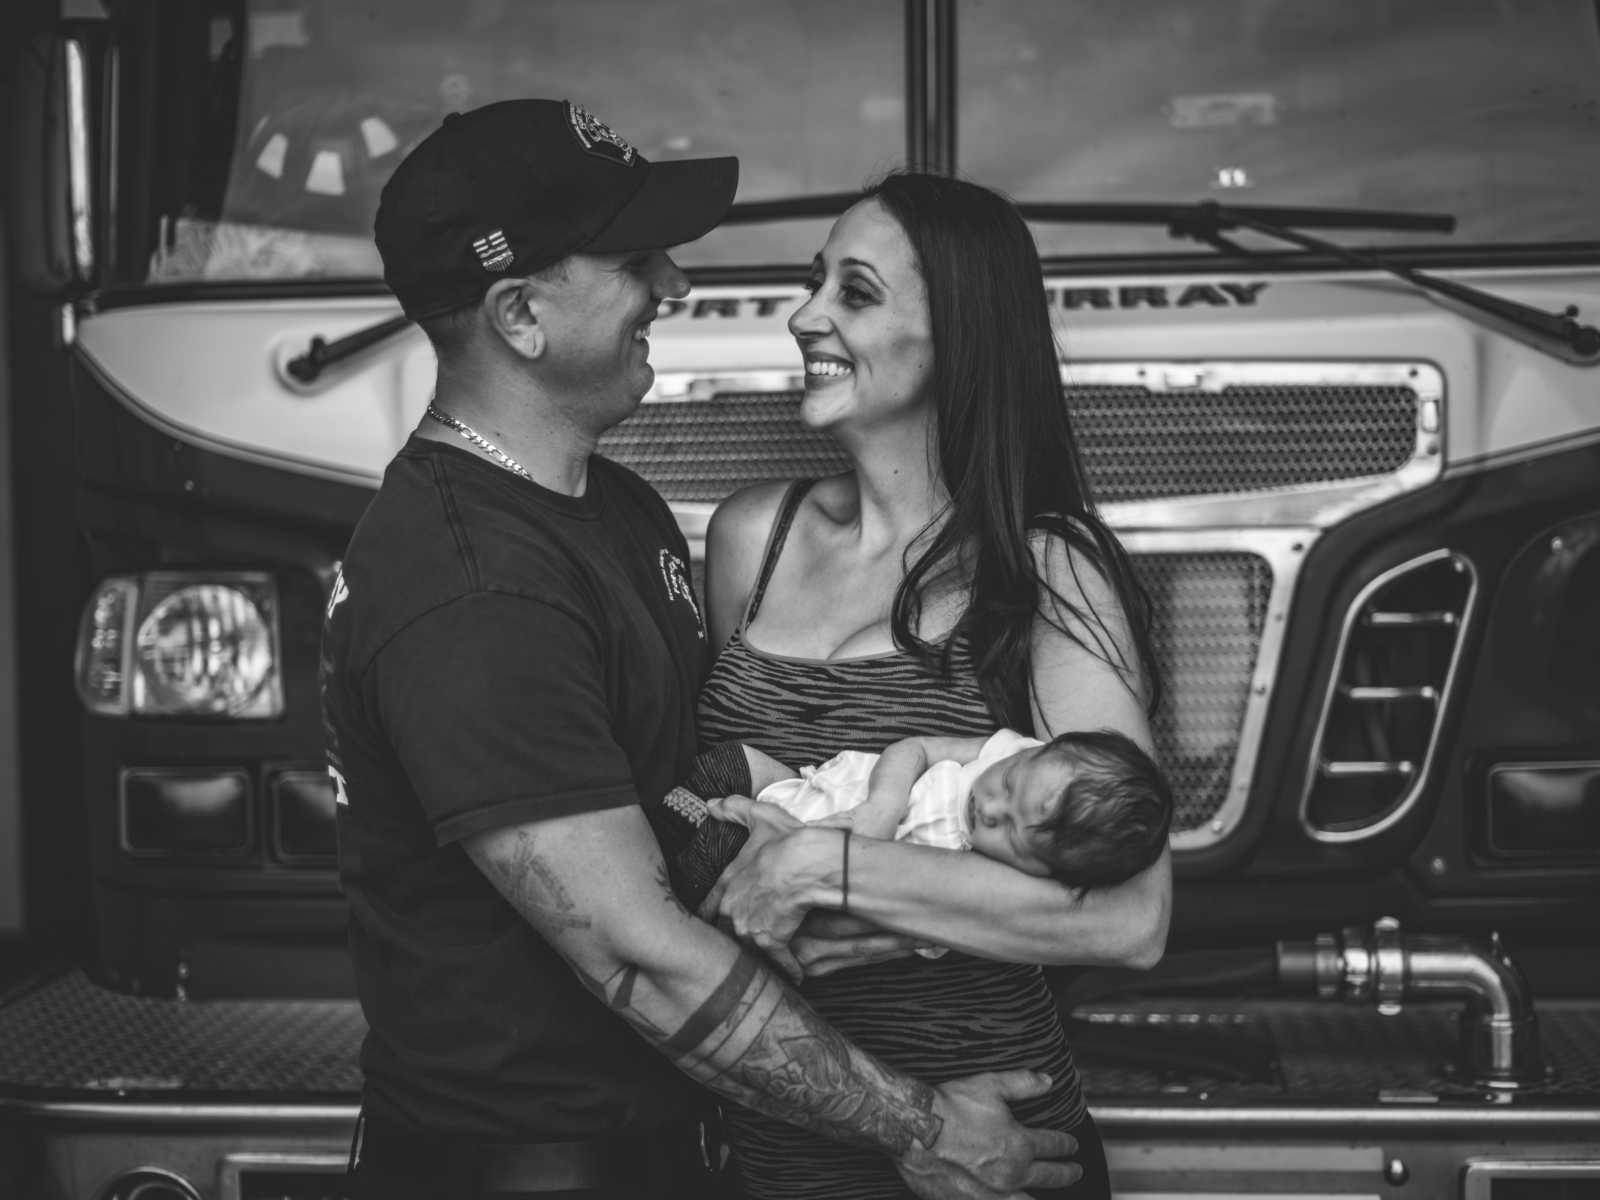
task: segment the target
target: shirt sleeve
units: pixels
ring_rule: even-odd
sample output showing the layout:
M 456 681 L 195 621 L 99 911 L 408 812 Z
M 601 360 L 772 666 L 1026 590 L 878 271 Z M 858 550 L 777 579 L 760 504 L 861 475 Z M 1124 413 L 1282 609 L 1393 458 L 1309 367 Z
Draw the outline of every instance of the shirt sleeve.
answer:
M 586 620 L 561 606 L 505 593 L 475 593 L 441 605 L 409 625 L 383 648 L 373 666 L 376 709 L 440 845 L 489 829 L 637 803 L 637 791 L 626 756 L 615 737 L 596 631 Z
M 984 742 L 975 761 L 978 772 L 995 762 L 1015 754 L 1024 749 L 1040 746 L 1044 744 L 1041 740 L 1020 733 L 1008 728 L 1001 728 Z

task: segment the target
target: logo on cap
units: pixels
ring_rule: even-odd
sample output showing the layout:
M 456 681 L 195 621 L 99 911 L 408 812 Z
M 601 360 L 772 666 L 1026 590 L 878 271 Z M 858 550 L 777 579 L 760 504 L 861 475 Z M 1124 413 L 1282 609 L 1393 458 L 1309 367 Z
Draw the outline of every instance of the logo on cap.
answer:
M 472 245 L 483 267 L 491 272 L 503 272 L 509 268 L 515 257 L 502 230 L 497 229 L 474 241 Z
M 569 123 L 578 139 L 586 151 L 630 165 L 636 154 L 635 148 L 603 122 L 578 105 L 568 101 L 567 106 Z

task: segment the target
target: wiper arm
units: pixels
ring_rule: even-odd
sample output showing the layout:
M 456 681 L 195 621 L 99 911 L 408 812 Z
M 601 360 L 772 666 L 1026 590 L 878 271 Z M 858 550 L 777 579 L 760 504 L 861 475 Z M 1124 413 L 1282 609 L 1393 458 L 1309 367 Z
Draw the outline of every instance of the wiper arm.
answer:
M 329 341 L 319 335 L 313 337 L 307 350 L 286 363 L 284 369 L 297 382 L 308 385 L 314 382 L 325 369 L 386 340 L 403 331 L 413 323 L 402 314 L 379 322 L 341 338 Z
M 1223 207 L 1210 200 L 1194 204 L 1112 202 L 1018 203 L 1019 210 L 1027 219 L 1057 223 L 1166 225 L 1174 236 L 1187 237 L 1247 258 L 1253 253 L 1225 237 L 1225 230 L 1243 228 L 1368 269 L 1387 272 L 1419 287 L 1445 295 L 1566 346 L 1582 358 L 1600 356 L 1600 329 L 1577 323 L 1575 306 L 1557 315 L 1410 268 L 1378 256 L 1351 250 L 1299 231 L 1307 228 L 1452 233 L 1456 220 L 1450 215 L 1376 210 L 1275 206 Z M 285 363 L 286 372 L 299 383 L 311 384 L 329 367 L 406 330 L 412 322 L 401 314 L 333 341 L 315 336 L 306 351 Z M 722 223 L 735 224 L 839 215 L 861 198 L 857 191 L 734 204 Z
M 1167 225 L 1175 230 L 1184 223 L 1205 221 L 1210 213 L 1219 211 L 1280 227 L 1365 230 L 1370 231 L 1451 233 L 1455 228 L 1455 218 L 1449 215 L 1400 211 L 1282 206 L 1245 206 L 1223 210 L 1213 201 L 1186 204 L 1117 202 L 1071 203 L 1021 203 L 1017 206 L 1027 219 L 1064 223 L 1096 223 L 1138 225 Z
M 1251 206 L 1226 210 L 1276 225 L 1300 228 L 1347 229 L 1442 233 L 1454 232 L 1455 218 L 1449 215 L 1379 210 L 1275 206 Z M 1211 203 L 1065 202 L 1059 203 L 1019 202 L 1017 207 L 1026 219 L 1063 224 L 1172 225 L 1195 217 Z M 809 195 L 734 204 L 722 224 L 735 224 L 839 215 L 862 197 L 858 191 Z
M 1170 225 L 1174 237 L 1188 237 L 1235 253 L 1251 254 L 1223 236 L 1227 229 L 1242 228 L 1367 269 L 1383 271 L 1423 289 L 1447 296 L 1469 307 L 1494 315 L 1536 335 L 1564 346 L 1583 359 L 1600 356 L 1600 329 L 1578 323 L 1576 305 L 1556 314 L 1414 269 L 1379 255 L 1349 249 L 1302 232 L 1261 214 L 1261 210 L 1225 207 L 1206 201 L 1183 210 Z

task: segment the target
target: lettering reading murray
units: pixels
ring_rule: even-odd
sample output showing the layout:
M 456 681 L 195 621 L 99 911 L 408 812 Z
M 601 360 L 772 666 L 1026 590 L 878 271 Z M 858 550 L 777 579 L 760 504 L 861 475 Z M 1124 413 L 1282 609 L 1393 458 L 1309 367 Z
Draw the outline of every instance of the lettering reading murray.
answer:
M 1223 282 L 1219 283 L 1192 283 L 1177 287 L 1150 285 L 1070 287 L 1048 287 L 1046 292 L 1049 305 L 1067 310 L 1165 309 L 1251 307 L 1268 285 L 1264 282 L 1241 283 Z M 663 301 L 657 319 L 678 317 L 707 318 L 772 317 L 796 301 L 795 293 L 776 295 L 755 295 Z

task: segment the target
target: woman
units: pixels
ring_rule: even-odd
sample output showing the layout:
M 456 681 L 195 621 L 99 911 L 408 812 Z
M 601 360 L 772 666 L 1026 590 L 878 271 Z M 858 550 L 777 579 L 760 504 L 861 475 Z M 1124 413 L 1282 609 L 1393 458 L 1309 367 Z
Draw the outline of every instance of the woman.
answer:
M 1093 512 L 1064 406 L 1037 248 L 1011 203 L 978 185 L 929 175 L 894 174 L 839 218 L 813 266 L 808 299 L 788 322 L 806 361 L 802 420 L 831 434 L 852 458 L 852 472 L 812 483 L 759 485 L 734 495 L 716 513 L 708 534 L 708 607 L 713 639 L 722 649 L 699 701 L 701 741 L 743 740 L 785 762 L 817 762 L 843 748 L 875 750 L 908 735 L 976 736 L 1005 724 L 1046 738 L 1065 729 L 1113 727 L 1151 749 L 1146 710 L 1156 692 L 1145 608 L 1122 549 Z M 981 856 L 842 835 L 839 829 L 796 828 L 729 800 L 716 815 L 760 827 L 710 899 L 739 934 L 806 975 L 803 993 L 856 1043 L 929 1083 L 982 1070 L 1025 1066 L 1051 1074 L 1052 1092 L 1016 1108 L 1023 1123 L 1069 1129 L 1079 1138 L 1085 1179 L 1062 1195 L 1081 1200 L 1110 1194 L 1100 1148 L 1040 964 L 1154 965 L 1164 946 L 1171 888 L 1169 856 L 1123 885 L 1083 895 Z M 743 1111 L 728 1115 L 743 1188 L 753 1197 L 899 1198 L 907 1193 L 887 1162 Z M 842 907 L 874 928 L 857 936 L 790 938 L 808 909 Z M 956 951 L 933 960 L 908 953 L 924 942 Z

